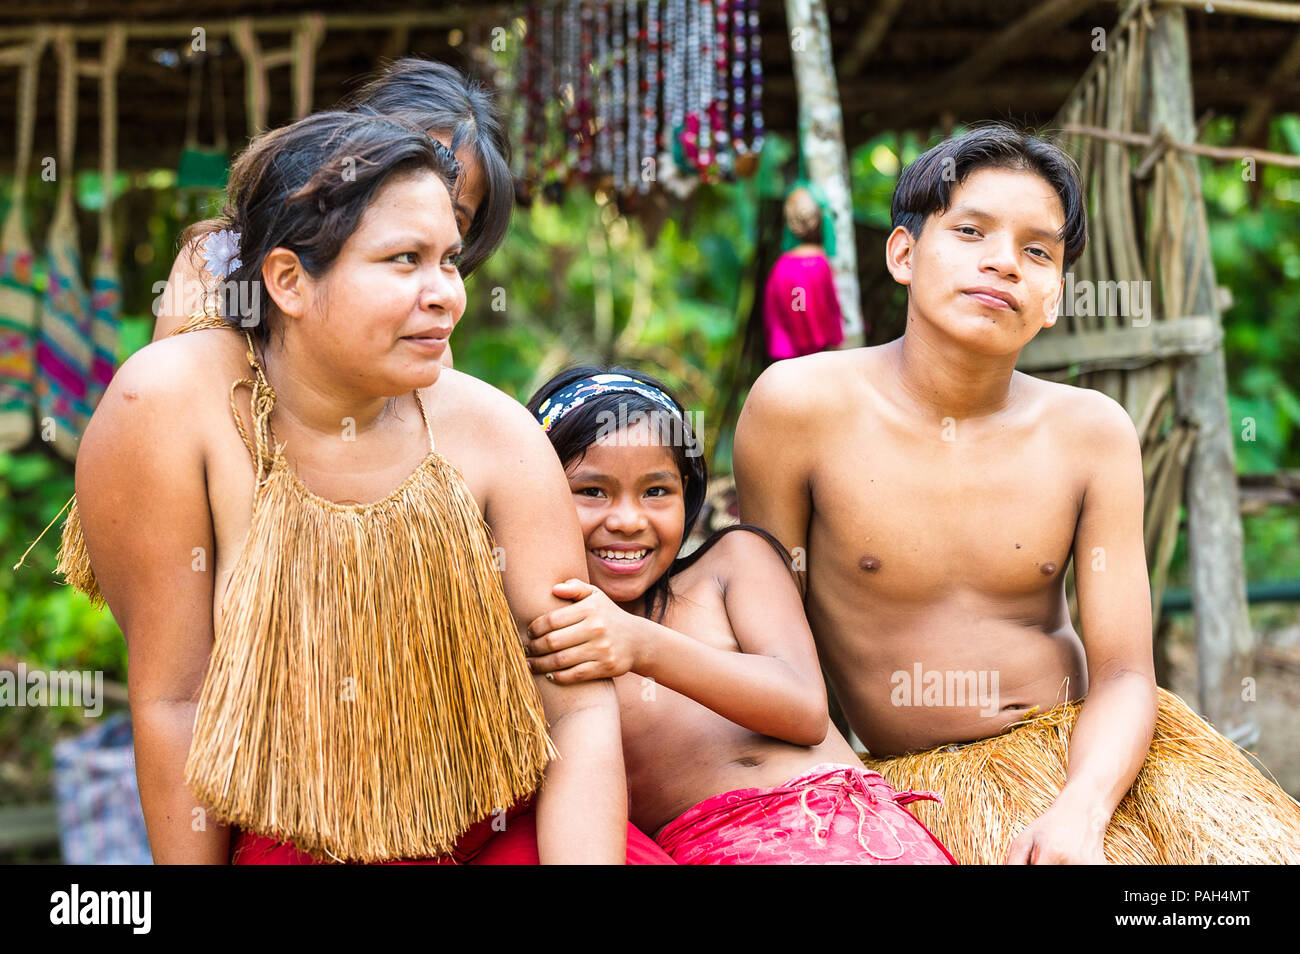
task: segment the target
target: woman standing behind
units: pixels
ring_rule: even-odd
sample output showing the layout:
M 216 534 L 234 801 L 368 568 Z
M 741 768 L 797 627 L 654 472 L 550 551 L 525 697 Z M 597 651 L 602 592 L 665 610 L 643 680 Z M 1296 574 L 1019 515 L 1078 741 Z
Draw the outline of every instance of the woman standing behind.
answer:
M 514 186 L 509 167 L 510 145 L 488 88 L 445 63 L 410 56 L 388 64 L 343 104 L 349 111 L 398 117 L 423 129 L 455 155 L 461 171 L 452 189 L 452 204 L 458 229 L 465 244 L 460 263 L 461 276 L 467 277 L 498 248 L 506 234 L 513 206 Z M 204 265 L 212 256 L 206 245 L 209 223 L 199 223 L 185 241 L 173 264 L 166 288 L 157 301 L 154 340 L 166 338 L 182 325 L 188 315 L 204 311 L 219 313 L 221 302 L 212 270 Z M 452 367 L 450 344 L 442 355 L 443 366 Z

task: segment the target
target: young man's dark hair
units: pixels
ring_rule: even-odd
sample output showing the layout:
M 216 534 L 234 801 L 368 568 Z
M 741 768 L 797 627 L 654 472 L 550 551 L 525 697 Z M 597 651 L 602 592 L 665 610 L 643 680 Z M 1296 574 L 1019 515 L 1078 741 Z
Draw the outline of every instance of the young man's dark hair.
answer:
M 953 190 L 977 170 L 984 168 L 1000 168 L 1031 171 L 1041 175 L 1053 188 L 1060 198 L 1065 218 L 1060 237 L 1064 244 L 1064 266 L 1068 269 L 1081 255 L 1087 241 L 1087 221 L 1078 168 L 1073 159 L 1055 144 L 1000 123 L 977 126 L 962 135 L 945 139 L 904 168 L 895 189 L 891 205 L 891 223 L 894 228 L 901 226 L 915 239 L 919 236 L 926 220 L 931 214 L 944 212 L 949 207 Z

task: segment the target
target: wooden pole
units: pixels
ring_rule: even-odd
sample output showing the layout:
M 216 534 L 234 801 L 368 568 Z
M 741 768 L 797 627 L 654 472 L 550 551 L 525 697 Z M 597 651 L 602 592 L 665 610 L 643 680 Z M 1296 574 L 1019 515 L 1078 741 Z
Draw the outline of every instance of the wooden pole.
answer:
M 1243 541 L 1235 477 L 1233 427 L 1228 415 L 1225 365 L 1221 347 L 1186 359 L 1175 371 L 1175 391 L 1179 416 L 1198 428 L 1187 471 L 1184 502 L 1188 512 L 1190 565 L 1198 650 L 1199 702 L 1202 715 L 1232 740 L 1245 747 L 1255 743 L 1259 731 L 1253 701 L 1254 638 L 1248 619 L 1243 563 Z M 1147 62 L 1151 93 L 1149 122 L 1157 136 L 1163 129 L 1177 142 L 1190 143 L 1195 137 L 1186 18 L 1182 8 L 1157 8 L 1148 38 Z M 1199 175 L 1194 158 L 1181 159 L 1189 178 L 1184 210 L 1165 210 L 1186 223 L 1183 261 L 1191 286 L 1183 311 L 1209 316 L 1217 327 L 1220 317 Z
M 830 40 L 830 30 L 825 0 L 785 0 L 797 90 L 801 146 L 805 159 L 808 178 L 819 186 L 827 197 L 835 229 L 836 253 L 831 263 L 843 318 L 846 348 L 864 344 L 851 195 L 841 109 Z

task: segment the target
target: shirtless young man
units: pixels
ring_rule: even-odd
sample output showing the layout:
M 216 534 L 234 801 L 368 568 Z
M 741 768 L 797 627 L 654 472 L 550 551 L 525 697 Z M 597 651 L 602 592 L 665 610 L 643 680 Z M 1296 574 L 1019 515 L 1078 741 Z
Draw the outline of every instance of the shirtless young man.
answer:
M 1054 324 L 1067 270 L 1087 240 L 1085 212 L 1074 163 L 1056 147 L 1001 126 L 980 128 L 934 147 L 903 172 L 894 196 L 886 266 L 909 293 L 905 333 L 884 346 L 823 353 L 776 363 L 757 380 L 737 425 L 734 462 L 742 520 L 770 529 L 796 556 L 805 555 L 805 606 L 828 678 L 851 727 L 876 758 L 993 737 L 1026 717 L 1085 697 L 1070 739 L 1063 787 L 1046 795 L 1031 818 L 999 827 L 1000 853 L 1011 862 L 1101 862 L 1108 822 L 1143 767 L 1157 721 L 1149 587 L 1143 541 L 1143 479 L 1139 440 L 1125 409 L 1099 392 L 1037 379 L 1014 370 L 1019 353 L 1041 328 Z M 1070 559 L 1075 561 L 1081 636 L 1071 624 L 1063 581 Z M 960 834 L 940 826 L 934 830 L 963 861 L 975 861 Z

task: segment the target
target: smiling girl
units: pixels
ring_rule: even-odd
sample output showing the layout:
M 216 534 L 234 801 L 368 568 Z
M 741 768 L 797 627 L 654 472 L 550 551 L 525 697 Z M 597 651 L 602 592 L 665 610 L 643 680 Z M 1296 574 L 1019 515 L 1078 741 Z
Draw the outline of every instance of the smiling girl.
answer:
M 651 377 L 624 369 L 584 367 L 562 373 L 543 386 L 529 403 L 565 467 L 584 538 L 590 584 L 572 579 L 553 588 L 569 605 L 539 615 L 528 627 L 531 670 L 563 686 L 612 677 L 619 700 L 632 820 L 680 863 L 952 863 L 951 855 L 900 804 L 931 794 L 896 793 L 878 774 L 863 771 L 856 754 L 830 723 L 819 664 L 786 553 L 766 531 L 741 525 L 718 532 L 685 558 L 677 554 L 697 521 L 705 497 L 706 469 L 682 406 Z

